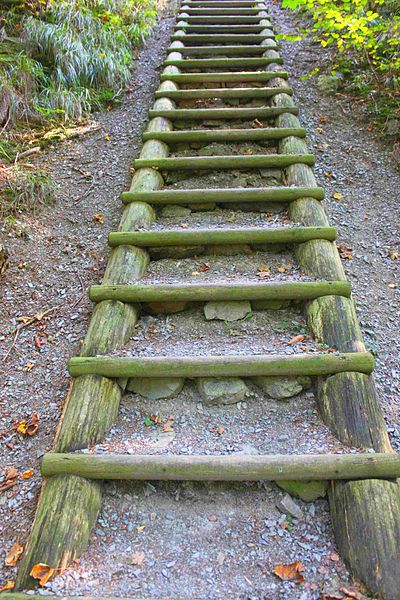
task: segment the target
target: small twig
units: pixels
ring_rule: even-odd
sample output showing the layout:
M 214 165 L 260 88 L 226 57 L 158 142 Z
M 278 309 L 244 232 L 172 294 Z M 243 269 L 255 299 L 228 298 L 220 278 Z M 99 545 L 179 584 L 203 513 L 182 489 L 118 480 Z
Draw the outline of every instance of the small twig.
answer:
M 81 287 L 81 295 L 71 306 L 71 310 L 73 310 L 76 306 L 80 304 L 86 293 L 86 291 L 84 283 L 79 273 L 77 272 L 75 272 L 79 280 Z
M 39 146 L 37 146 L 17 154 L 14 161 L 14 164 L 20 160 L 29 156 L 33 154 L 39 153 L 41 151 L 41 147 Z

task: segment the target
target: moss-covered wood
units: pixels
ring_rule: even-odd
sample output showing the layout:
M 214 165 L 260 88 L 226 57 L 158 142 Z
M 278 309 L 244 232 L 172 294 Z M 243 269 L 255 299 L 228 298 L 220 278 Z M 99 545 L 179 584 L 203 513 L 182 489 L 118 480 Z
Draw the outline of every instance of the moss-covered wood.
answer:
M 400 600 L 400 570 L 399 551 L 400 529 L 400 490 L 397 482 L 369 479 L 364 481 L 350 482 L 332 482 L 329 496 L 332 519 L 336 542 L 342 556 L 349 566 L 354 576 L 362 580 L 373 593 L 386 600 Z
M 213 301 L 269 300 L 302 300 L 330 294 L 338 294 L 349 296 L 351 292 L 350 283 L 338 281 L 340 282 L 295 282 L 240 284 L 233 283 L 229 284 L 207 284 L 203 285 L 191 284 L 185 284 L 113 286 L 105 286 L 99 285 L 91 286 L 89 295 L 93 302 L 105 301 L 109 302 L 119 300 L 123 303 L 130 302 L 153 302 L 190 301 L 194 302 Z
M 268 81 L 275 78 L 275 73 L 266 71 L 249 71 L 244 72 L 221 72 L 199 73 L 161 73 L 161 81 L 169 80 L 178 83 L 197 83 L 216 82 L 220 83 L 233 82 L 247 82 L 251 81 L 256 82 Z M 289 74 L 285 71 L 280 71 L 280 77 L 287 78 Z
M 321 239 L 334 240 L 336 236 L 336 228 L 332 227 L 319 228 L 309 227 L 298 227 L 280 227 L 268 228 L 256 227 L 252 228 L 173 230 L 126 232 L 111 232 L 108 237 L 110 246 L 117 246 L 122 244 L 135 245 L 140 247 L 159 246 L 192 245 L 232 244 L 255 243 L 265 243 L 269 244 L 284 243 L 299 243 L 314 239 Z
M 301 128 L 296 129 L 268 128 L 256 128 L 252 129 L 212 129 L 178 130 L 167 132 L 146 132 L 142 135 L 144 140 L 151 139 L 157 139 L 165 142 L 169 144 L 186 143 L 194 142 L 197 143 L 209 143 L 219 141 L 237 142 L 238 141 L 255 141 L 281 139 L 289 135 L 293 135 L 301 137 L 305 137 L 305 130 Z
M 88 374 L 95 374 L 113 378 L 140 377 L 219 377 L 240 376 L 244 377 L 263 376 L 322 376 L 347 371 L 354 371 L 370 374 L 374 366 L 373 356 L 367 352 L 354 353 L 300 354 L 283 356 L 279 355 L 246 355 L 200 356 L 145 357 L 136 358 L 130 357 L 74 357 L 70 359 L 68 367 L 71 375 L 76 376 Z
M 164 110 L 156 109 L 150 110 L 150 117 L 164 117 L 173 121 L 178 120 L 202 120 L 239 119 L 247 120 L 265 118 L 270 119 L 276 117 L 283 109 L 271 107 L 254 107 L 252 108 L 214 108 L 184 109 Z M 293 108 L 293 113 L 299 109 Z
M 122 202 L 127 203 L 135 201 L 140 201 L 156 205 L 177 204 L 192 204 L 208 202 L 215 202 L 219 204 L 242 202 L 269 202 L 288 203 L 304 196 L 311 196 L 320 201 L 324 196 L 324 192 L 323 188 L 316 187 L 312 188 L 294 187 L 266 187 L 264 188 L 233 188 L 223 189 L 217 188 L 181 190 L 159 190 L 155 191 L 137 190 L 133 190 L 121 193 L 121 198 Z
M 219 24 L 223 25 L 230 24 L 258 24 L 261 18 L 257 15 L 228 15 L 224 14 L 222 15 L 190 15 L 184 17 L 187 22 L 191 25 L 198 24 L 206 24 L 215 25 Z
M 80 356 L 90 356 L 100 354 L 105 354 L 113 349 L 116 349 L 123 346 L 129 338 L 137 322 L 139 314 L 139 310 L 137 306 L 128 305 L 118 301 L 112 300 L 107 300 L 97 305 L 94 310 L 90 321 L 88 330 L 80 352 Z
M 316 480 L 357 479 L 369 477 L 388 478 L 400 476 L 400 456 L 395 454 L 366 454 L 270 455 L 249 456 L 227 455 L 193 455 L 189 456 L 159 455 L 87 455 L 48 453 L 42 458 L 41 471 L 44 476 L 49 477 L 61 474 L 72 474 L 95 479 L 125 479 L 218 481 L 253 480 Z
M 162 171 L 189 170 L 208 170 L 231 169 L 251 169 L 274 168 L 284 168 L 289 165 L 298 162 L 312 165 L 315 161 L 314 155 L 295 155 L 267 154 L 265 155 L 246 155 L 224 156 L 214 156 L 210 157 L 206 156 L 159 158 L 138 159 L 134 161 L 135 168 L 144 168 L 151 167 Z
M 257 44 L 261 43 L 263 40 L 275 37 L 273 33 L 263 34 L 265 33 L 255 34 L 214 34 L 210 35 L 206 34 L 185 34 L 176 32 L 171 38 L 174 41 L 183 41 L 190 45 L 190 44 L 227 43 L 234 43 Z
M 185 31 L 192 33 L 205 33 L 209 34 L 214 32 L 220 34 L 230 34 L 239 33 L 246 34 L 244 33 L 253 34 L 258 34 L 266 27 L 262 24 L 258 25 L 240 25 L 236 24 L 224 25 L 215 25 L 193 24 L 193 25 L 185 23 Z M 178 22 L 177 27 L 178 28 L 182 27 Z
M 254 99 L 259 98 L 269 98 L 276 94 L 281 92 L 283 88 L 271 87 L 253 88 L 250 87 L 246 88 L 218 88 L 196 89 L 170 90 L 161 89 L 155 93 L 156 98 L 165 97 L 175 100 L 199 99 L 204 98 L 250 98 Z M 236 49 L 238 47 L 234 46 L 232 48 Z
M 36 587 L 37 583 L 30 575 L 32 567 L 39 562 L 46 564 L 62 572 L 87 546 L 91 530 L 95 523 L 100 509 L 101 499 L 99 483 L 71 475 L 51 478 L 44 485 L 26 550 L 20 564 L 15 589 L 18 590 Z
M 334 375 L 319 381 L 318 398 L 318 404 L 323 419 L 333 433 L 339 440 L 348 445 L 367 449 L 372 448 L 378 452 L 391 452 L 391 447 L 382 412 L 376 394 L 374 382 L 372 377 L 358 373 L 347 372 Z

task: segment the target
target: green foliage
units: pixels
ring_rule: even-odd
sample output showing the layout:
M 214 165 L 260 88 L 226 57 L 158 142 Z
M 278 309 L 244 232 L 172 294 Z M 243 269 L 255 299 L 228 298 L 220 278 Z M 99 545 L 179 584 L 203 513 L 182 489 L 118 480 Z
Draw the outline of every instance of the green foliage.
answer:
M 0 186 L 1 201 L 0 204 L 0 221 L 6 220 L 7 222 L 11 223 L 14 217 L 27 212 L 34 213 L 38 207 L 52 202 L 54 193 L 54 185 L 51 179 L 43 172 L 39 170 L 32 172 L 27 171 L 22 168 L 15 167 L 4 174 L 1 179 Z
M 332 46 L 335 50 L 335 63 L 332 68 L 343 72 L 356 90 L 363 96 L 373 101 L 375 112 L 379 112 L 382 121 L 399 110 L 400 54 L 400 5 L 397 0 L 282 0 L 282 6 L 292 9 L 302 9 L 313 18 L 311 30 L 313 34 L 323 47 Z M 309 30 L 302 30 L 303 34 L 309 33 Z

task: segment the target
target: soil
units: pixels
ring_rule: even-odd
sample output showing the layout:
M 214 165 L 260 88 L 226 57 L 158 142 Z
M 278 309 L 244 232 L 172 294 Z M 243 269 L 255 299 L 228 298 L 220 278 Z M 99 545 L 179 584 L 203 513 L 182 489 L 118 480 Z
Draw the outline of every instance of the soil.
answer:
M 102 128 L 89 136 L 53 147 L 37 163 L 47 166 L 57 185 L 56 204 L 22 220 L 10 230 L 4 230 L 4 244 L 10 253 L 9 266 L 2 280 L 3 299 L 0 330 L 2 395 L 1 412 L 2 468 L 15 468 L 20 474 L 33 468 L 33 477 L 16 479 L 16 485 L 0 494 L 1 526 L 4 542 L 0 552 L 2 582 L 15 578 L 15 568 L 4 568 L 5 553 L 17 539 L 24 546 L 32 521 L 40 487 L 39 458 L 51 445 L 70 381 L 66 369 L 68 357 L 78 354 L 92 308 L 86 293 L 87 286 L 100 281 L 108 257 L 107 233 L 117 229 L 122 210 L 118 194 L 129 187 L 131 162 L 140 152 L 141 138 L 174 22 L 172 11 L 161 18 L 153 36 L 147 40 L 139 55 L 131 89 L 120 107 L 94 116 Z M 104 485 L 103 508 L 88 550 L 81 560 L 47 585 L 43 593 L 109 595 L 139 598 L 274 600 L 316 600 L 323 593 L 337 593 L 343 585 L 351 587 L 351 579 L 335 548 L 326 499 L 306 503 L 296 500 L 303 513 L 302 519 L 290 518 L 276 508 L 284 492 L 274 484 L 108 483 Z M 317 157 L 316 176 L 326 190 L 325 206 L 340 235 L 338 243 L 350 248 L 345 266 L 356 300 L 365 338 L 378 359 L 375 375 L 383 409 L 395 450 L 400 448 L 400 373 L 397 323 L 400 315 L 398 242 L 398 201 L 394 191 L 400 189 L 400 176 L 391 161 L 389 149 L 376 139 L 361 106 L 347 95 L 323 96 L 316 88 L 314 78 L 302 79 L 317 65 L 326 64 L 327 51 L 305 40 L 292 43 L 282 42 L 282 53 L 310 144 Z M 205 407 L 193 382 L 188 382 L 177 399 L 154 402 L 126 393 L 118 422 L 96 452 L 250 453 L 267 452 L 340 452 L 344 449 L 320 422 L 311 389 L 286 402 L 269 400 L 250 381 L 247 401 L 227 407 Z M 286 351 L 290 333 L 279 330 L 279 321 L 299 322 L 297 309 L 255 313 L 251 319 L 233 324 L 203 320 L 201 307 L 193 307 L 177 315 L 142 318 L 130 344 L 132 350 L 155 354 L 173 347 L 200 345 L 199 336 L 207 337 L 207 350 L 224 352 L 232 344 L 245 349 L 248 343 Z M 144 282 L 192 279 L 201 262 L 213 267 L 201 274 L 201 281 L 213 276 L 222 280 L 229 264 L 229 274 L 252 275 L 255 282 L 258 264 L 271 264 L 277 278 L 279 265 L 293 263 L 292 253 L 273 255 L 264 252 L 244 257 L 205 256 L 179 260 L 165 259 L 153 262 Z M 169 185 L 180 188 L 281 185 L 280 174 L 237 171 L 234 175 L 223 172 L 190 176 Z M 188 217 L 161 220 L 162 227 L 185 223 L 219 227 L 226 220 L 234 219 L 230 226 L 260 224 L 266 211 L 244 213 L 219 209 L 214 213 L 193 213 Z M 280 581 L 273 573 L 274 565 L 299 560 L 304 564 L 306 581 L 301 585 Z M 296 25 L 291 15 L 270 4 L 277 32 L 294 32 Z M 19 434 L 14 427 L 38 414 L 39 431 L 32 436 Z M 146 425 L 148 415 L 158 415 L 162 423 L 174 416 L 172 431 L 163 432 L 157 423 Z M 272 209 L 272 223 L 280 225 L 284 215 L 277 206 Z M 25 324 L 17 318 L 37 315 L 32 324 Z M 292 264 L 289 277 L 301 276 Z M 331 197 L 340 192 L 340 201 Z

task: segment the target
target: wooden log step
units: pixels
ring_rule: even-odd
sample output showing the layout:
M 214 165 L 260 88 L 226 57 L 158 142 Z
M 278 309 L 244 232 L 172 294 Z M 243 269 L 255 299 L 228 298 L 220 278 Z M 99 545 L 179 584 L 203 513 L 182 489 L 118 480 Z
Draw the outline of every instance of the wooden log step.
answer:
M 255 81 L 259 82 L 266 81 L 276 78 L 280 78 L 287 79 L 289 74 L 285 71 L 280 71 L 276 72 L 270 71 L 256 71 L 254 72 L 229 72 L 207 73 L 191 73 L 161 74 L 160 80 L 163 81 L 169 80 L 179 84 L 194 83 L 200 83 L 217 82 L 221 83 L 230 82 L 244 82 Z M 288 109 L 293 109 L 294 107 L 285 108 L 285 111 L 292 112 Z
M 253 58 L 249 58 L 217 58 L 195 59 L 168 59 L 164 62 L 164 66 L 175 66 L 180 69 L 200 69 L 226 67 L 229 69 L 256 68 L 264 66 L 272 63 L 283 64 L 283 58 L 259 57 Z
M 239 283 L 198 285 L 197 284 L 139 285 L 117 285 L 113 286 L 91 285 L 89 292 L 89 298 L 94 302 L 99 302 L 103 300 L 119 300 L 126 303 L 145 302 L 165 302 L 186 301 L 191 302 L 261 300 L 306 300 L 328 295 L 340 295 L 349 297 L 351 293 L 351 287 L 349 283 L 344 281 L 326 282 L 328 281 L 310 282 L 280 282 L 245 284 Z
M 315 157 L 309 154 L 299 155 L 268 154 L 266 155 L 248 155 L 226 156 L 214 156 L 210 157 L 206 156 L 161 158 L 136 159 L 133 164 L 135 169 L 148 168 L 154 168 L 163 171 L 190 170 L 249 169 L 278 168 L 286 168 L 293 164 L 305 164 L 313 167 L 315 161 Z
M 184 27 L 185 31 L 192 33 L 222 34 L 245 33 L 249 33 L 258 34 L 265 29 L 265 25 L 202 25 L 187 25 Z M 176 29 L 177 31 L 181 29 L 181 27 L 177 25 Z
M 267 118 L 272 119 L 286 112 L 296 115 L 299 112 L 297 107 L 282 108 L 274 107 L 264 107 L 258 108 L 254 107 L 244 108 L 235 108 L 183 109 L 173 109 L 163 110 L 153 109 L 149 110 L 149 118 L 162 117 L 172 120 L 201 120 L 240 119 L 245 120 L 262 119 Z
M 182 11 L 190 16 L 195 15 L 203 16 L 224 15 L 257 15 L 261 12 L 265 12 L 263 9 L 255 7 L 248 7 L 244 6 L 240 7 L 211 7 L 213 6 L 205 7 L 194 7 L 190 6 L 189 8 L 186 8 Z
M 250 98 L 254 99 L 259 98 L 269 98 L 277 94 L 284 93 L 290 95 L 294 94 L 292 88 L 286 87 L 274 87 L 250 88 L 220 88 L 198 89 L 168 90 L 160 90 L 156 91 L 155 96 L 157 98 L 164 97 L 176 100 L 180 100 L 206 98 Z
M 194 142 L 198 143 L 202 142 L 209 143 L 217 141 L 238 142 L 269 140 L 279 140 L 289 136 L 294 136 L 304 138 L 307 132 L 301 128 L 257 128 L 249 129 L 222 129 L 200 130 L 179 130 L 160 132 L 147 131 L 142 136 L 144 141 L 152 139 L 159 140 L 171 145 L 184 142 Z
M 290 202 L 305 197 L 320 200 L 324 199 L 324 189 L 320 187 L 272 187 L 270 188 L 235 188 L 221 189 L 221 188 L 177 190 L 160 190 L 148 192 L 132 192 L 130 191 L 121 193 L 121 199 L 123 203 L 128 203 L 136 201 L 144 202 L 155 205 L 180 204 L 192 204 L 208 202 L 226 203 L 245 202 Z
M 393 479 L 400 476 L 400 455 L 389 453 L 279 455 L 193 455 L 189 456 L 163 455 L 72 454 L 46 453 L 41 460 L 41 474 L 45 477 L 68 474 L 90 479 L 195 481 L 225 481 L 292 480 L 308 481 L 317 480 Z
M 149 231 L 127 231 L 111 232 L 108 238 L 110 246 L 114 247 L 123 244 L 145 247 L 166 247 L 180 245 L 199 245 L 242 244 L 253 244 L 300 243 L 314 239 L 323 239 L 332 241 L 336 240 L 336 227 L 253 227 L 252 228 L 173 230 Z
M 249 34 L 210 34 L 212 35 L 204 34 L 186 34 L 176 33 L 171 38 L 172 41 L 181 41 L 190 44 L 196 43 L 197 44 L 217 43 L 221 44 L 224 43 L 242 43 L 246 45 L 251 44 L 259 44 L 266 39 L 273 39 L 275 36 L 271 33 Z M 268 50 L 264 47 L 264 51 Z
M 69 373 L 73 377 L 90 374 L 113 378 L 144 377 L 148 378 L 173 377 L 224 377 L 237 376 L 242 377 L 265 376 L 321 376 L 350 371 L 370 374 L 374 367 L 374 359 L 371 353 L 367 352 L 347 353 L 304 354 L 288 355 L 240 355 L 210 356 L 160 356 L 135 358 L 131 357 L 98 356 L 94 357 L 72 357 L 68 364 Z
M 202 45 L 200 46 L 188 46 L 181 48 L 168 48 L 169 52 L 179 51 L 183 56 L 190 55 L 216 55 L 237 56 L 241 56 L 243 57 L 253 55 L 261 55 L 266 51 L 266 47 L 258 45 L 208 45 L 206 46 Z
M 189 24 L 210 24 L 214 25 L 237 24 L 241 25 L 248 24 L 259 24 L 261 18 L 257 15 L 253 16 L 249 15 L 227 15 L 223 14 L 221 15 L 212 15 L 190 16 L 186 17 L 185 15 L 178 16 L 178 20 L 180 19 L 184 20 Z
M 261 3 L 250 0 L 233 0 L 229 2 L 225 0 L 207 0 L 201 1 L 197 0 L 193 1 L 189 0 L 186 2 L 184 2 L 182 6 L 195 7 L 204 7 L 213 8 L 217 7 L 227 9 L 225 8 L 240 7 L 257 7 L 258 10 L 266 11 L 266 7 Z

